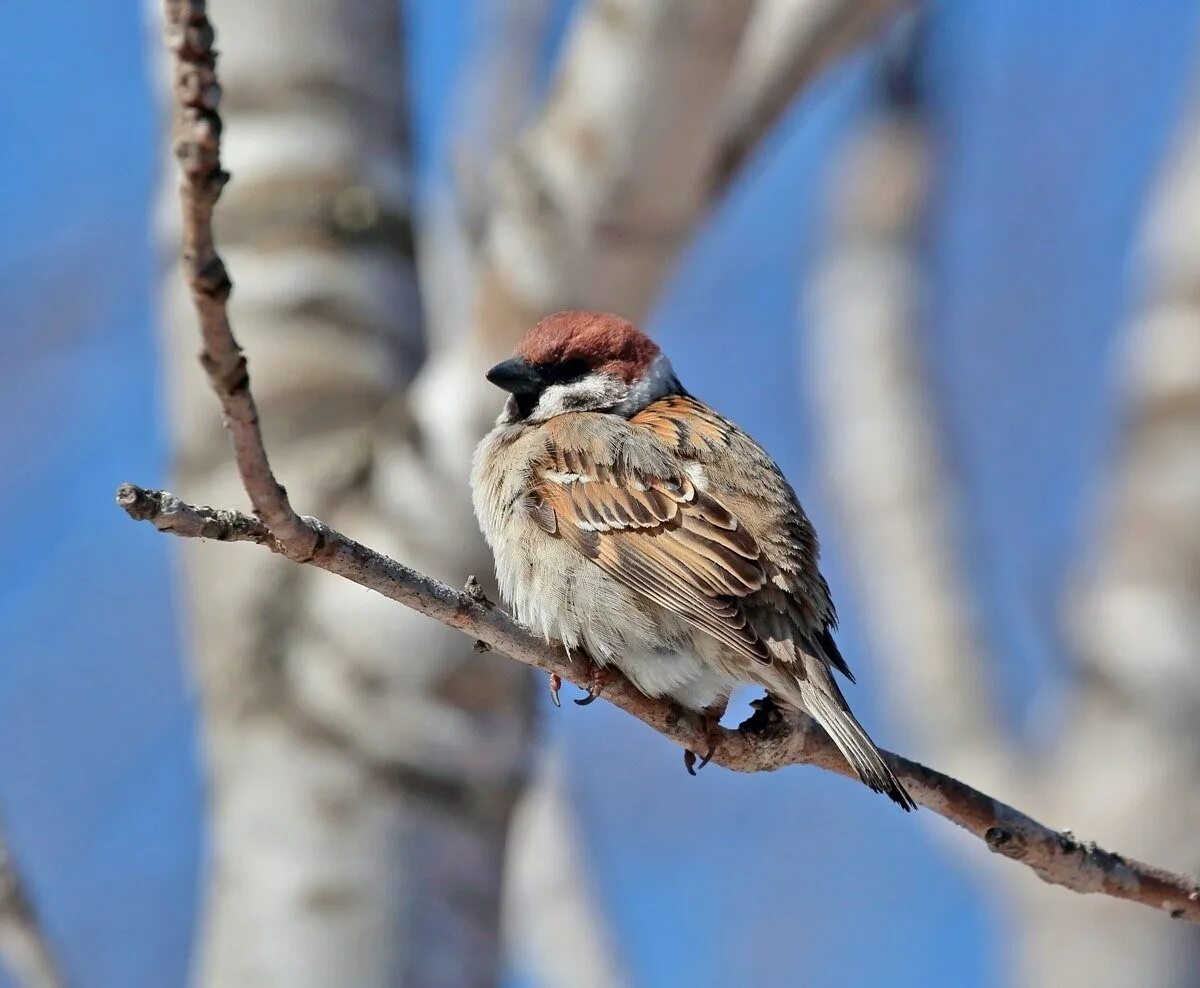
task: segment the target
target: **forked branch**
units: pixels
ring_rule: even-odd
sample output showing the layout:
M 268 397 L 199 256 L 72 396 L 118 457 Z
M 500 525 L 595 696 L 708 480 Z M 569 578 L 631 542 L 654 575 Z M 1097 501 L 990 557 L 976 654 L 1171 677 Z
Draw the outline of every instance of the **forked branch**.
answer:
M 578 684 L 587 682 L 589 670 L 556 645 L 542 641 L 476 592 L 460 592 L 378 553 L 314 519 L 297 515 L 272 473 L 259 429 L 244 358 L 233 336 L 226 311 L 230 282 L 212 244 L 211 213 L 227 175 L 220 169 L 218 100 L 213 37 L 202 0 L 165 0 L 168 43 L 175 56 L 176 148 L 183 169 L 184 257 L 203 339 L 201 360 L 222 405 L 243 484 L 258 517 L 188 504 L 172 495 L 125 484 L 117 492 L 118 503 L 132 517 L 179 536 L 258 543 L 297 562 L 327 570 L 459 630 L 524 663 Z M 1013 808 L 945 774 L 889 753 L 889 762 L 916 802 L 979 837 L 992 851 L 1027 865 L 1043 880 L 1082 893 L 1099 893 L 1136 902 L 1200 923 L 1200 889 L 1193 880 L 1124 857 L 1045 826 Z M 769 771 L 791 765 L 812 765 L 852 778 L 853 772 L 824 732 L 806 717 L 764 709 L 736 730 L 718 731 L 713 762 L 740 772 Z M 700 718 L 666 699 L 648 699 L 615 671 L 604 688 L 605 698 L 680 746 L 695 750 L 708 747 Z

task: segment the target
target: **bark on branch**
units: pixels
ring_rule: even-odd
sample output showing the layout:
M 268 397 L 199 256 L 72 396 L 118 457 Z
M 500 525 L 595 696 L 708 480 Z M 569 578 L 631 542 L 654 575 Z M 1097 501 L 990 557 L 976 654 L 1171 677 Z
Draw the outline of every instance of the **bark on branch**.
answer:
M 220 402 L 241 478 L 257 515 L 270 526 L 288 557 L 302 560 L 313 548 L 314 535 L 300 520 L 270 467 L 261 434 L 257 409 L 250 389 L 247 361 L 231 330 L 226 306 L 233 287 L 212 235 L 212 213 L 229 176 L 220 163 L 221 120 L 217 112 L 221 91 L 215 69 L 214 31 L 203 0 L 164 0 L 167 45 L 173 57 L 172 75 L 174 151 L 181 170 L 180 193 L 182 209 L 182 261 L 200 325 L 202 348 L 199 359 Z
M 116 492 L 119 505 L 132 517 L 177 535 L 259 543 L 297 562 L 324 569 L 455 628 L 524 663 L 578 684 L 588 680 L 589 670 L 556 645 L 540 640 L 477 592 L 458 591 L 385 556 L 312 518 L 297 515 L 271 471 L 259 428 L 245 361 L 233 336 L 226 309 L 230 283 L 213 245 L 211 215 L 225 177 L 219 162 L 220 121 L 215 112 L 219 91 L 215 75 L 211 30 L 202 0 L 165 0 L 170 44 L 176 57 L 174 89 L 179 130 L 177 151 L 183 170 L 184 254 L 204 346 L 202 360 L 224 411 L 242 481 L 259 519 L 238 512 L 190 505 L 170 494 L 125 484 Z M 1101 893 L 1167 911 L 1171 916 L 1200 923 L 1200 887 L 1192 880 L 1118 855 L 1049 827 L 951 777 L 897 755 L 887 754 L 889 762 L 917 802 L 983 840 L 991 851 L 1026 865 L 1045 881 L 1082 893 Z M 804 715 L 787 716 L 765 708 L 736 730 L 720 729 L 712 761 L 734 771 L 771 771 L 790 765 L 813 765 L 851 778 L 855 774 L 823 731 Z M 706 734 L 699 718 L 668 700 L 647 698 L 615 672 L 603 692 L 608 700 L 675 743 L 695 751 L 706 746 Z
M 898 755 L 886 753 L 889 763 L 917 802 L 984 841 L 991 851 L 1026 865 L 1045 881 L 1081 893 L 1100 893 L 1165 910 L 1172 916 L 1200 923 L 1200 887 L 1190 879 L 1124 857 L 1043 825 L 1016 809 L 949 776 Z M 314 550 L 303 561 L 379 593 L 481 641 L 511 657 L 584 688 L 590 675 L 587 666 L 571 659 L 560 646 L 541 640 L 476 592 L 459 591 L 384 556 L 312 518 L 299 520 L 314 535 Z M 735 730 L 720 728 L 712 762 L 739 772 L 771 771 L 791 765 L 813 765 L 852 779 L 855 774 L 823 731 L 805 716 L 789 719 L 776 711 L 761 711 Z M 119 505 L 132 517 L 179 536 L 255 542 L 284 554 L 286 548 L 262 523 L 237 512 L 189 505 L 171 494 L 123 484 L 116 494 Z M 698 750 L 707 745 L 701 719 L 668 700 L 648 698 L 612 670 L 603 697 L 681 747 Z

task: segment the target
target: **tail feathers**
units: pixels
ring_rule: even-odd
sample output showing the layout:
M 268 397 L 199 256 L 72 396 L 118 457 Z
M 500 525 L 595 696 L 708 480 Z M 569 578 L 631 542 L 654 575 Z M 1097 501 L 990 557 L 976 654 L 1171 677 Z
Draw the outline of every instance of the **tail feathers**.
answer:
M 916 804 L 884 760 L 879 750 L 846 706 L 811 684 L 801 683 L 801 693 L 804 709 L 819 722 L 857 773 L 864 784 L 874 791 L 885 794 L 907 812 L 916 809 Z

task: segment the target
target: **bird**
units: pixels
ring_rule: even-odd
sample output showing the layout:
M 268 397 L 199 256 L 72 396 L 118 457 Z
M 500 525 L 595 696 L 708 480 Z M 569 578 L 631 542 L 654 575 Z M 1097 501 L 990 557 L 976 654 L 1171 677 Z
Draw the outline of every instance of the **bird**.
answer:
M 864 784 L 910 811 L 915 803 L 851 710 L 834 674 L 855 680 L 833 637 L 838 617 L 820 567 L 817 533 L 779 467 L 755 440 L 683 387 L 662 349 L 632 323 L 614 313 L 568 310 L 545 316 L 523 335 L 512 356 L 486 371 L 487 380 L 507 393 L 501 412 L 472 456 L 471 483 L 474 512 L 493 555 L 500 595 L 519 621 L 540 635 L 592 660 L 586 704 L 602 692 L 608 670 L 615 667 L 647 697 L 666 697 L 699 714 L 711 735 L 737 685 L 764 687 L 770 702 L 804 711 L 822 726 Z M 685 765 L 693 775 L 696 753 L 686 752 Z

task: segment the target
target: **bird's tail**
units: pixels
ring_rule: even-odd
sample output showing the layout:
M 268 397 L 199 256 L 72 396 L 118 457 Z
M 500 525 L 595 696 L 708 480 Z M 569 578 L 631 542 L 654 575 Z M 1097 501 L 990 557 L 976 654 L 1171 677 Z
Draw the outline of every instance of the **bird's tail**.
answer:
M 877 747 L 849 709 L 836 684 L 830 681 L 831 690 L 822 688 L 810 678 L 799 683 L 799 692 L 803 707 L 826 731 L 865 785 L 874 791 L 884 793 L 907 812 L 916 809 L 916 803 L 886 763 Z

